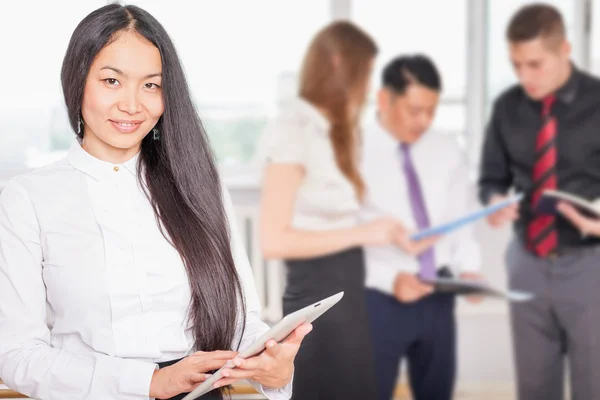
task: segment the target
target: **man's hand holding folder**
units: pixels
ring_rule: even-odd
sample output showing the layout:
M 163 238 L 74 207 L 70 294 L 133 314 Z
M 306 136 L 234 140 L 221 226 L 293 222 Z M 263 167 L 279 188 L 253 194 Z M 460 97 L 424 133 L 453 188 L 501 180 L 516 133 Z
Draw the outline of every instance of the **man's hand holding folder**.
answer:
M 428 295 L 433 293 L 434 289 L 433 285 L 423 282 L 415 274 L 401 272 L 396 277 L 394 284 L 394 295 L 399 302 L 406 303 L 410 303 L 415 302 Z
M 408 273 L 399 273 L 396 277 L 394 284 L 394 294 L 397 300 L 404 303 L 410 303 L 415 302 L 435 291 L 434 286 L 431 284 L 423 281 L 416 275 Z M 410 237 L 414 232 L 404 229 L 398 233 L 396 244 L 407 253 L 413 256 L 417 256 L 431 247 L 443 236 L 441 235 L 429 236 L 419 240 L 412 240 Z M 460 275 L 461 279 L 468 280 L 482 280 L 481 274 L 467 272 Z M 467 296 L 467 301 L 474 303 L 478 303 L 484 300 L 482 296 L 475 295 Z
M 503 208 L 492 214 L 487 217 L 487 220 L 490 225 L 495 228 L 499 228 L 503 226 L 508 223 L 513 222 L 517 220 L 519 216 L 519 203 L 514 203 Z M 507 200 L 510 197 L 503 195 L 495 195 L 490 198 L 489 205 L 496 204 Z
M 585 215 L 572 205 L 565 202 L 560 202 L 558 206 L 558 211 L 581 231 L 582 236 L 592 235 L 600 237 L 600 219 L 592 217 Z
M 394 295 L 399 302 L 406 303 L 410 303 L 415 302 L 432 293 L 435 291 L 435 286 L 428 282 L 422 280 L 415 274 L 401 272 L 396 277 L 394 284 Z M 473 281 L 483 281 L 480 274 L 467 272 L 460 275 L 460 279 L 464 281 L 472 280 Z M 475 294 L 466 296 L 467 301 L 471 303 L 479 303 L 483 300 L 483 296 Z

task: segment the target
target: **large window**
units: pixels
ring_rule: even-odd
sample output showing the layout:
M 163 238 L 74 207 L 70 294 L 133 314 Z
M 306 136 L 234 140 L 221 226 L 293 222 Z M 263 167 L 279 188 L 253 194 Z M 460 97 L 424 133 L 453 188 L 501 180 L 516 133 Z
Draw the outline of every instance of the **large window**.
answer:
M 165 27 L 174 40 L 180 54 L 198 110 L 204 121 L 221 165 L 228 171 L 242 171 L 255 152 L 258 138 L 283 101 L 296 92 L 298 68 L 309 41 L 318 30 L 333 18 L 351 18 L 375 38 L 381 50 L 376 64 L 369 106 L 373 112 L 375 90 L 379 87 L 381 67 L 396 55 L 419 52 L 427 54 L 434 60 L 442 73 L 444 92 L 433 127 L 467 141 L 473 161 L 479 152 L 482 132 L 491 100 L 516 80 L 508 59 L 505 31 L 511 15 L 521 6 L 535 0 L 146 0 L 128 0 L 152 12 Z M 78 22 L 91 11 L 109 2 L 105 0 L 24 0 L 8 2 L 3 9 L 3 16 L 26 16 L 27 24 L 18 18 L 5 18 L 0 26 L 3 54 L 0 70 L 3 82 L 0 92 L 0 181 L 18 169 L 46 164 L 62 156 L 75 136 L 68 124 L 60 87 L 60 67 L 70 36 Z M 600 74 L 600 0 L 545 0 L 558 7 L 565 17 L 569 36 L 574 46 L 575 60 L 580 66 Z M 592 32 L 588 42 L 584 28 L 589 4 L 594 6 L 590 15 Z M 590 58 L 589 66 L 581 61 Z M 583 47 L 590 42 L 589 51 Z
M 296 75 L 306 48 L 313 34 L 330 20 L 330 3 L 322 0 L 255 0 L 251 1 L 235 0 L 130 0 L 129 4 L 138 5 L 148 10 L 163 24 L 178 48 L 198 110 L 204 121 L 220 162 L 224 164 L 243 164 L 252 157 L 258 137 L 262 132 L 268 119 L 276 111 L 277 101 L 288 97 L 295 92 Z M 60 67 L 69 38 L 77 23 L 92 10 L 106 4 L 106 0 L 51 0 L 35 2 L 36 13 L 31 12 L 31 1 L 11 2 L 9 15 L 27 15 L 27 24 L 17 17 L 0 26 L 2 37 L 14 39 L 4 41 L 2 69 L 3 83 L 0 97 L 2 129 L 0 137 L 0 169 L 40 166 L 62 156 L 72 141 L 73 133 L 68 124 L 60 87 Z M 61 15 L 60 23 L 48 15 Z
M 292 1 L 266 0 L 243 1 L 237 0 L 204 0 L 198 1 L 176 0 L 133 0 L 158 18 L 173 38 L 181 55 L 200 114 L 204 121 L 220 162 L 224 164 L 242 164 L 248 162 L 254 154 L 256 143 L 268 120 L 276 110 L 278 101 L 293 94 L 295 90 L 295 78 L 307 45 L 314 33 L 330 20 L 329 2 L 320 0 L 296 0 Z
M 592 70 L 595 75 L 600 75 L 600 0 L 594 0 L 591 4 L 591 14 L 588 18 L 591 23 L 592 35 L 590 43 L 590 53 L 591 51 L 590 59 Z
M 2 37 L 2 61 L 0 65 L 2 84 L 0 91 L 0 173 L 15 169 L 47 163 L 57 156 L 49 153 L 53 150 L 62 151 L 68 144 L 72 135 L 67 123 L 60 88 L 60 67 L 71 34 L 80 20 L 93 9 L 106 4 L 106 0 L 62 0 L 60 1 L 40 1 L 33 4 L 28 1 L 14 1 L 3 5 L 3 21 L 0 25 L 0 37 Z M 60 14 L 60 22 L 55 18 Z

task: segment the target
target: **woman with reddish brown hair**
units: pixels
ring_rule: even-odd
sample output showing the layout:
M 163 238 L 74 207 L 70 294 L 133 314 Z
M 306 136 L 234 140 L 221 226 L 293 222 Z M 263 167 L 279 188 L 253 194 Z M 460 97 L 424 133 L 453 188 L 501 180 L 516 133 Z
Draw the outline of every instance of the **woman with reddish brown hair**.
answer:
M 313 39 L 305 56 L 300 77 L 299 96 L 286 107 L 267 129 L 263 150 L 266 162 L 261 210 L 261 244 L 266 258 L 284 259 L 287 269 L 286 289 L 283 300 L 284 313 L 288 314 L 334 293 L 344 290 L 345 294 L 341 302 L 315 322 L 315 328 L 305 341 L 295 364 L 293 399 L 363 400 L 376 399 L 372 357 L 365 303 L 363 245 L 388 245 L 395 242 L 403 228 L 391 218 L 377 220 L 367 225 L 357 225 L 357 215 L 364 193 L 364 185 L 358 169 L 359 137 L 358 120 L 366 98 L 373 62 L 378 50 L 373 40 L 364 32 L 350 22 L 334 22 L 322 29 Z

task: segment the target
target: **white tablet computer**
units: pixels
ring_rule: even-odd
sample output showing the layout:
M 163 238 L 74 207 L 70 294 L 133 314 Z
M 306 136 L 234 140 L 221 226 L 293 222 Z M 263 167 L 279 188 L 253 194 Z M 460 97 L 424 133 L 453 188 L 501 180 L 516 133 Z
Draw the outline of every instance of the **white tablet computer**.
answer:
M 313 304 L 312 304 L 286 316 L 282 319 L 258 339 L 247 349 L 239 353 L 238 358 L 245 359 L 257 355 L 263 351 L 267 342 L 272 339 L 280 343 L 289 336 L 294 330 L 305 322 L 311 323 L 340 301 L 345 292 L 340 292 Z M 216 372 L 208 379 L 201 384 L 194 390 L 186 396 L 183 400 L 193 400 L 213 390 L 213 384 L 222 378 L 222 373 L 223 367 Z M 230 366 L 230 368 L 235 368 L 235 366 Z

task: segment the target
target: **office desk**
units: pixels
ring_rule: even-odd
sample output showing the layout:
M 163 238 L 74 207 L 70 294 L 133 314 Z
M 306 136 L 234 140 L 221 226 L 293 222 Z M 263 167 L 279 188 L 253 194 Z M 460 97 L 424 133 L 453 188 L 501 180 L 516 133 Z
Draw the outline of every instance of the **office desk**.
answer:
M 233 397 L 231 398 L 240 400 L 247 399 L 259 399 L 263 397 L 259 396 L 252 386 L 248 384 L 239 384 L 234 386 L 232 393 Z M 27 397 L 7 388 L 0 379 L 0 399 L 16 399 L 20 398 L 23 399 L 27 398 Z

